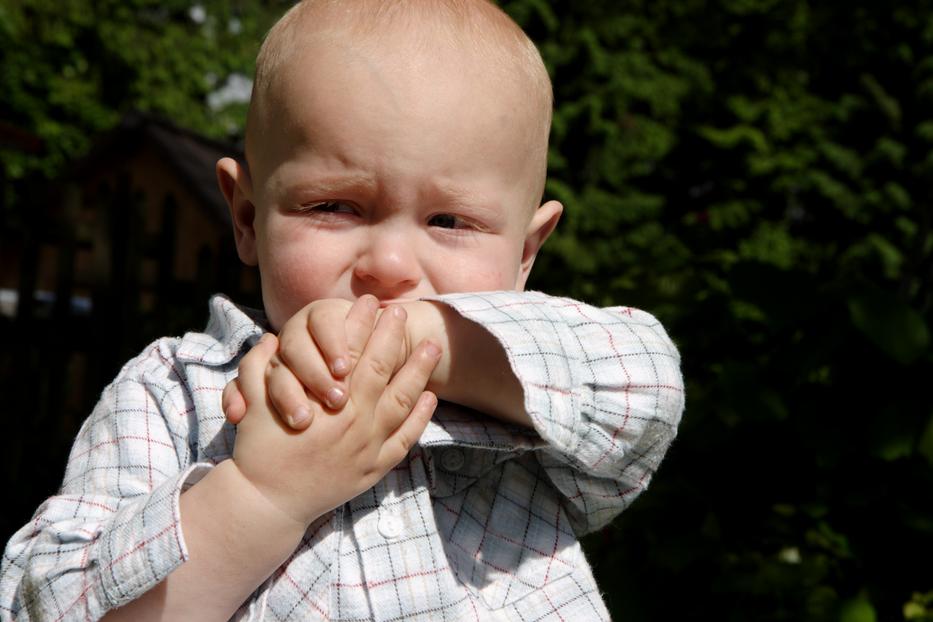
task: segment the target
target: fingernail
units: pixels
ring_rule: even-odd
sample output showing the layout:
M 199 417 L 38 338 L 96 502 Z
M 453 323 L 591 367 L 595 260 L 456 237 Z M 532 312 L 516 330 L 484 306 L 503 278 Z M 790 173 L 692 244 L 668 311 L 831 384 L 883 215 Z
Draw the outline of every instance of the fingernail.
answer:
M 304 424 L 310 417 L 310 412 L 307 408 L 302 406 L 297 409 L 292 415 L 289 419 L 289 424 L 293 427 Z
M 331 387 L 327 392 L 325 396 L 325 401 L 329 407 L 336 408 L 342 401 L 344 394 L 342 390 L 336 387 Z
M 333 374 L 338 376 L 342 376 L 346 375 L 349 371 L 349 364 L 347 360 L 341 357 L 340 357 L 333 361 L 332 366 L 332 370 Z
M 439 358 L 441 354 L 441 350 L 439 346 L 431 341 L 425 343 L 425 350 L 428 355 L 433 358 Z
M 393 305 L 392 310 L 393 315 L 397 318 L 404 318 L 406 314 L 405 310 L 400 306 L 394 306 Z

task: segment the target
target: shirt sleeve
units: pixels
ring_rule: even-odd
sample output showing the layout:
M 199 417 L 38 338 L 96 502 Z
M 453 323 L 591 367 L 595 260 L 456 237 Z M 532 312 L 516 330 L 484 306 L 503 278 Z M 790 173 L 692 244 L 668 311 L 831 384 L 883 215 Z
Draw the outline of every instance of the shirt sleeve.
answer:
M 90 418 L 83 425 L 72 448 L 60 493 L 43 502 L 30 522 L 21 528 L 9 541 L 4 552 L 0 574 L 0 620 L 42 620 L 99 619 L 108 610 L 135 599 L 156 585 L 188 557 L 180 528 L 179 493 L 199 479 L 210 469 L 209 465 L 189 465 L 188 420 L 194 413 L 178 389 L 179 381 L 164 342 L 158 342 L 125 366 L 115 381 L 106 389 Z
M 523 389 L 525 407 L 543 444 L 536 444 L 536 454 L 549 479 L 562 495 L 575 531 L 582 533 L 603 527 L 632 502 L 647 485 L 676 434 L 684 406 L 684 391 L 679 354 L 661 324 L 649 313 L 625 307 L 596 308 L 577 301 L 533 292 L 491 292 L 447 295 L 436 298 L 466 318 L 483 326 L 500 342 Z

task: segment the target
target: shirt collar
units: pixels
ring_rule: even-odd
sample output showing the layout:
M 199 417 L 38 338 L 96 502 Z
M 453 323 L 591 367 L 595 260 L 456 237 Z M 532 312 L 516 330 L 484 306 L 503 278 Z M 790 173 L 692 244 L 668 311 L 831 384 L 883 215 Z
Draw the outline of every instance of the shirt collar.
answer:
M 182 338 L 176 353 L 177 359 L 183 362 L 197 363 L 208 366 L 221 366 L 226 365 L 237 359 L 241 351 L 255 345 L 261 335 L 268 330 L 266 319 L 262 311 L 238 306 L 223 295 L 214 295 L 209 302 L 210 317 L 204 333 L 188 333 Z

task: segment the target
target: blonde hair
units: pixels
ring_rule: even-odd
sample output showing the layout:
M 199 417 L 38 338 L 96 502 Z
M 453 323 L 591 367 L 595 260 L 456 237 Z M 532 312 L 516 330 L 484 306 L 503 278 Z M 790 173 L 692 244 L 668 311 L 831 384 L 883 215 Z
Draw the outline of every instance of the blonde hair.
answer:
M 355 36 L 353 45 L 378 47 L 380 33 L 391 27 L 404 29 L 407 44 L 417 51 L 427 51 L 441 39 L 480 58 L 489 72 L 513 80 L 518 79 L 528 94 L 529 112 L 537 121 L 534 159 L 538 159 L 541 194 L 546 173 L 547 147 L 553 108 L 553 93 L 550 79 L 538 49 L 520 27 L 500 8 L 488 0 L 300 0 L 277 21 L 267 34 L 258 54 L 246 134 L 247 153 L 249 149 L 251 131 L 263 101 L 275 88 L 275 82 L 282 69 L 308 42 L 328 33 L 348 33 Z

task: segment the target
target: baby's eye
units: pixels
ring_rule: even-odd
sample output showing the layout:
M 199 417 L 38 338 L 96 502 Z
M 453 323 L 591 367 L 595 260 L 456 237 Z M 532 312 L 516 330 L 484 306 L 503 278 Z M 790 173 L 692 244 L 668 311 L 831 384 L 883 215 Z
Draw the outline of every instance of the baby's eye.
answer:
M 302 206 L 302 211 L 306 212 L 321 213 L 337 213 L 356 214 L 355 210 L 352 206 L 340 201 L 325 201 L 317 203 Z
M 441 228 L 451 229 L 455 229 L 467 227 L 468 225 L 463 219 L 451 214 L 438 214 L 431 217 L 428 222 L 428 225 Z

